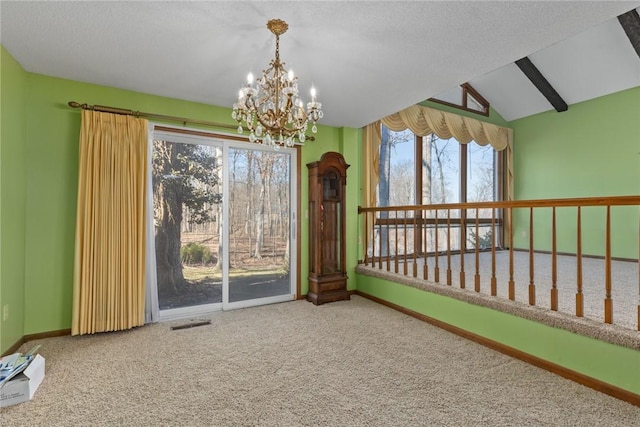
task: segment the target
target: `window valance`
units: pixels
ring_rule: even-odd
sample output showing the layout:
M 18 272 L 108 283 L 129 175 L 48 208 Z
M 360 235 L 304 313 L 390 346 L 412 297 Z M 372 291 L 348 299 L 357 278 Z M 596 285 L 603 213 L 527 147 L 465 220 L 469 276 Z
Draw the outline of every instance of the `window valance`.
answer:
M 473 141 L 482 146 L 489 144 L 497 151 L 501 151 L 512 145 L 512 133 L 511 129 L 474 119 L 420 105 L 414 105 L 401 111 L 388 116 L 381 120 L 386 127 L 394 131 L 401 131 L 409 128 L 415 135 L 424 136 L 433 133 L 443 139 L 454 138 L 461 143 L 466 144 Z
M 480 145 L 485 146 L 489 144 L 497 151 L 504 151 L 504 180 L 505 190 L 503 196 L 505 200 L 514 200 L 513 140 L 513 133 L 512 129 L 495 125 L 478 120 L 419 105 L 415 105 L 363 127 L 363 164 L 362 168 L 363 176 L 363 204 L 367 207 L 375 207 L 379 177 L 379 152 L 381 141 L 380 127 L 381 123 L 393 131 L 399 132 L 408 128 L 416 135 L 423 136 L 433 133 L 440 138 L 447 139 L 453 137 L 459 142 L 465 144 L 474 141 Z M 507 216 L 505 224 L 511 220 Z

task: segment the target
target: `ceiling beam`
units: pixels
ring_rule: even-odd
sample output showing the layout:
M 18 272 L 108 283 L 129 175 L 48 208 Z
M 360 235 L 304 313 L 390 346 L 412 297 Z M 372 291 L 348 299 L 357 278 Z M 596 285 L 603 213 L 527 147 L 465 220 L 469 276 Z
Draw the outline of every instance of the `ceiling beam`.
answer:
M 530 60 L 527 56 L 518 60 L 515 63 L 534 85 L 545 97 L 558 112 L 562 112 L 567 110 L 568 106 L 562 98 L 551 85 L 537 68 Z
M 618 16 L 618 20 L 625 32 L 635 50 L 640 58 L 640 16 L 636 9 L 632 9 L 632 10 L 624 14 Z

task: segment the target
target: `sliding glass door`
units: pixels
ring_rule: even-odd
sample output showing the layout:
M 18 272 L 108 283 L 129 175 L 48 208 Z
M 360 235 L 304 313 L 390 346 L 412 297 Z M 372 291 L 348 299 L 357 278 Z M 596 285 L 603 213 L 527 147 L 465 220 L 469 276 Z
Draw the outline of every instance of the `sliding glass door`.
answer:
M 295 150 L 262 150 L 261 146 L 196 135 L 153 130 L 151 145 L 151 180 L 153 225 L 148 242 L 153 251 L 148 258 L 148 290 L 155 298 L 148 298 L 148 320 L 183 317 L 225 308 L 235 308 L 294 299 L 294 268 L 289 261 L 293 246 L 295 206 L 291 165 L 295 163 Z

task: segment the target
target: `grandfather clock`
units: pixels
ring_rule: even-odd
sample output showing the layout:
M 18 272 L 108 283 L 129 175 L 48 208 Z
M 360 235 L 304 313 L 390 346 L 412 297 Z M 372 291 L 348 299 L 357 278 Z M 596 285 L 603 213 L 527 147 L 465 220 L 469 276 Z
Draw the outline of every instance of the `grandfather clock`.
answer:
M 319 161 L 307 164 L 309 175 L 309 261 L 310 268 L 307 300 L 317 305 L 329 302 L 350 299 L 350 295 L 346 288 L 347 280 L 345 265 L 345 194 L 348 165 L 341 154 L 336 152 L 326 152 Z

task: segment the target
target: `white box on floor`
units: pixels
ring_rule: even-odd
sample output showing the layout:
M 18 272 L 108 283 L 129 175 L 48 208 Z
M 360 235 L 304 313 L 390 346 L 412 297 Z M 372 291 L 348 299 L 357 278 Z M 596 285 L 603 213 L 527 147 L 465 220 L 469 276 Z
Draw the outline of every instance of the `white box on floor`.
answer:
M 5 407 L 24 402 L 32 399 L 35 392 L 45 376 L 45 359 L 38 354 L 24 371 L 17 375 L 6 383 L 0 389 L 0 407 Z

